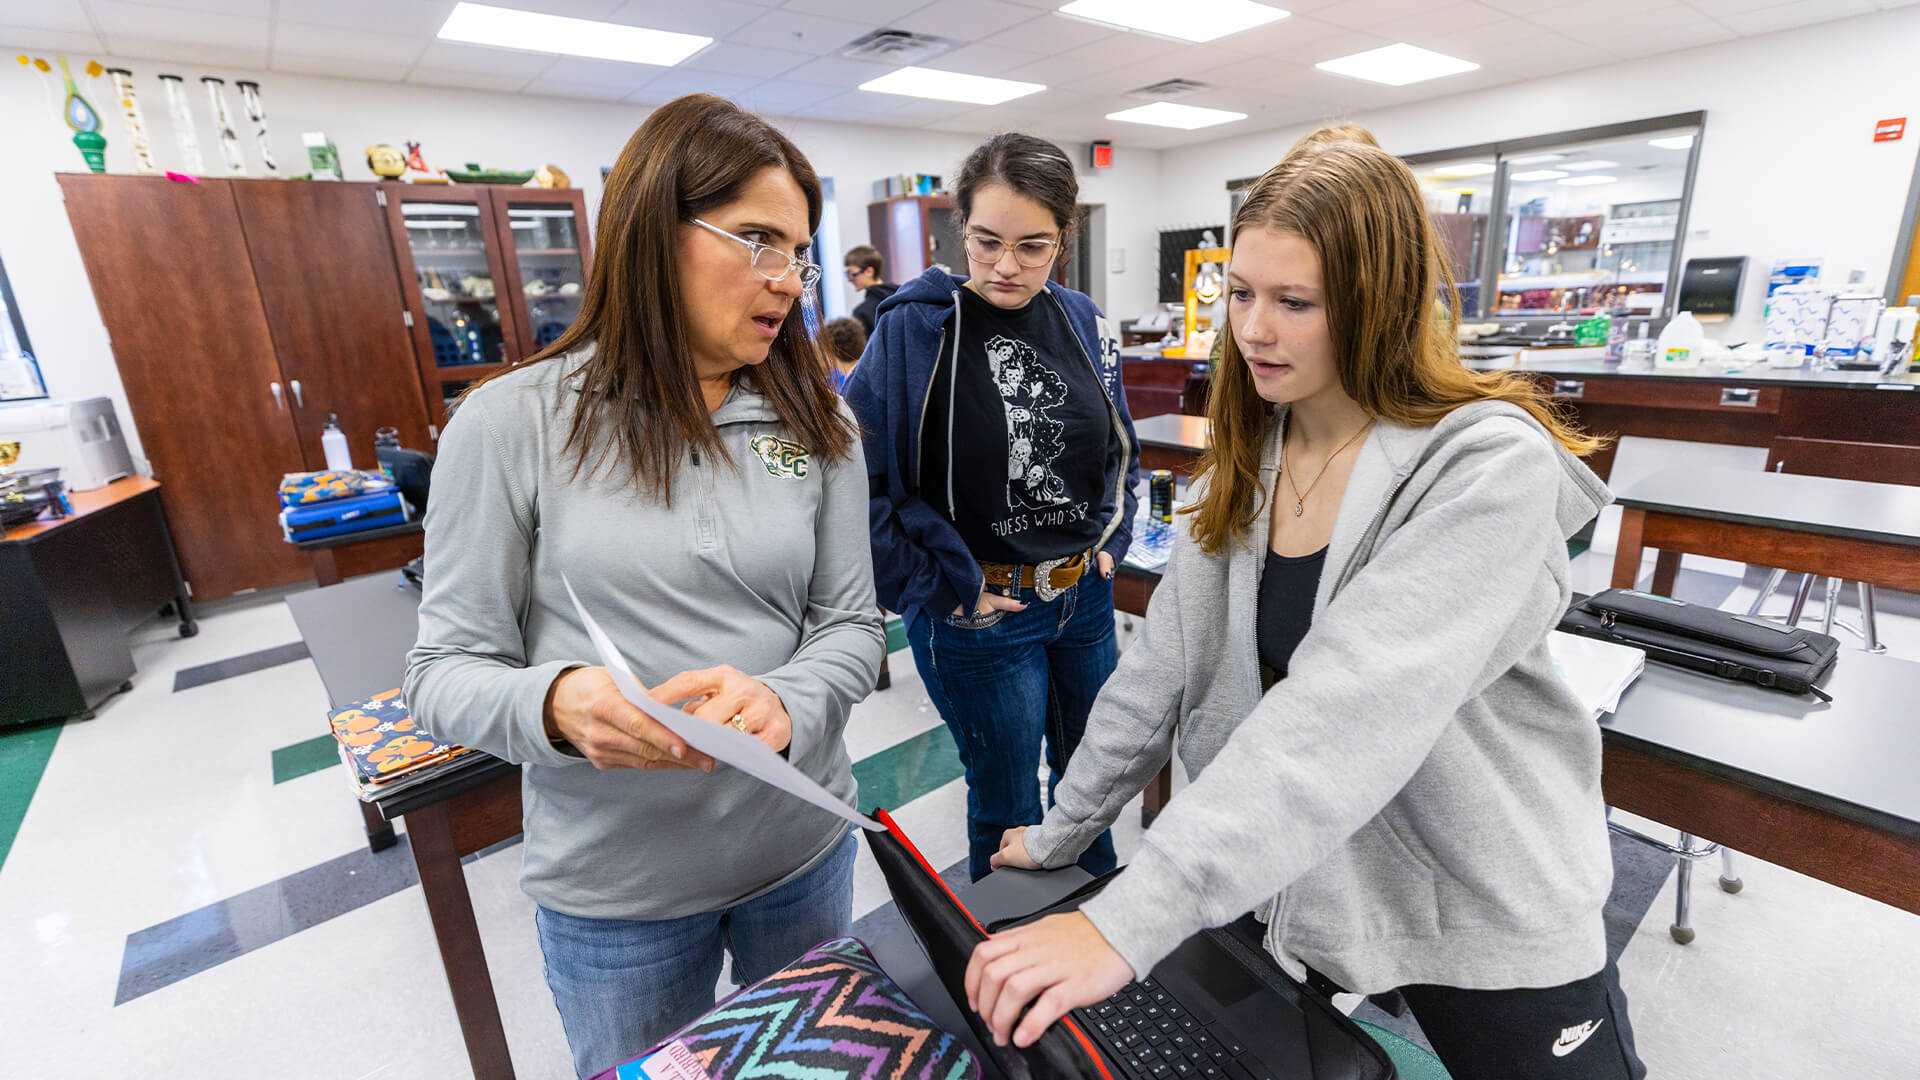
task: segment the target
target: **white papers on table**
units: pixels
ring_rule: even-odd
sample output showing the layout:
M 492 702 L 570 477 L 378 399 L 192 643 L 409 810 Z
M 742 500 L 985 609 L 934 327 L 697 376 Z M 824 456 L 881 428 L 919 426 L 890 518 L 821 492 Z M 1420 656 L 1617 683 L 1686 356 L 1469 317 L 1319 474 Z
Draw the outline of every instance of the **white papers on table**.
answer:
M 1647 654 L 1641 649 L 1579 636 L 1556 630 L 1550 633 L 1549 647 L 1557 668 L 1595 719 L 1614 711 L 1624 690 L 1636 680 L 1644 669 Z
M 653 700 L 639 682 L 612 641 L 589 614 L 563 574 L 563 582 L 601 661 L 625 699 L 685 740 L 693 748 L 792 795 L 827 810 L 866 830 L 885 831 L 879 823 L 853 810 L 757 738 L 727 725 L 696 718 L 678 709 Z

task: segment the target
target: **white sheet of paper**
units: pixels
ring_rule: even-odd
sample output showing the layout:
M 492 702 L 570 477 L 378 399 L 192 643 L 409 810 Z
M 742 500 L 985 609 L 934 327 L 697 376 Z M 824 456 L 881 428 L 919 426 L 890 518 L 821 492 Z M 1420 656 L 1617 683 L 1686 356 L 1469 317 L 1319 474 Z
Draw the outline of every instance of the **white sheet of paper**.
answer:
M 727 725 L 696 718 L 678 709 L 653 700 L 633 674 L 615 645 L 584 607 L 564 574 L 563 580 L 579 616 L 602 661 L 624 698 L 686 741 L 690 746 L 796 797 L 827 810 L 860 827 L 883 832 L 884 826 L 846 805 L 757 738 Z

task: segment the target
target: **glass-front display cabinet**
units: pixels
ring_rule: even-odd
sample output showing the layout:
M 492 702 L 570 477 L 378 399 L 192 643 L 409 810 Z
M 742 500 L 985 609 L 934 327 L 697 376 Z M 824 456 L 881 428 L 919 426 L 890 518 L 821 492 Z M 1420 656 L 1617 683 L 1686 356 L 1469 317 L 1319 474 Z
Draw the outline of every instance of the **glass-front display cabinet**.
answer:
M 531 356 L 556 341 L 579 314 L 591 263 L 583 193 L 577 189 L 503 188 L 492 192 L 496 225 L 501 241 L 508 291 L 523 355 Z

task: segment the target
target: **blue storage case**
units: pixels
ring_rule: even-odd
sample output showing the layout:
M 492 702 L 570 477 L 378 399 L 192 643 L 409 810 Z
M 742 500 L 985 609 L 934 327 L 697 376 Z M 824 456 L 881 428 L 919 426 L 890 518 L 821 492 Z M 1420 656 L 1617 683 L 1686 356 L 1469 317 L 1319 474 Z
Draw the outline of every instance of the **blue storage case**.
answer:
M 398 491 L 389 491 L 333 500 L 306 506 L 287 507 L 281 512 L 280 519 L 286 540 L 297 543 L 401 524 L 412 518 L 412 507 Z

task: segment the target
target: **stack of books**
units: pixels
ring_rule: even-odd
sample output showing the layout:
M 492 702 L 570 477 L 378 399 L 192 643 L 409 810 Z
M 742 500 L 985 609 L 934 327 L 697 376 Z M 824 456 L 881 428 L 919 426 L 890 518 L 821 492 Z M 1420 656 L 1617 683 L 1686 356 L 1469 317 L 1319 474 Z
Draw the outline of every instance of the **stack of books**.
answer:
M 339 470 L 323 472 L 286 474 L 281 481 L 278 494 L 283 509 L 279 517 L 287 542 L 299 543 L 401 524 L 411 519 L 414 511 L 391 478 L 378 471 Z
M 331 728 L 360 797 L 369 802 L 443 774 L 473 751 L 438 739 L 417 724 L 396 688 L 332 712 L 329 716 Z

